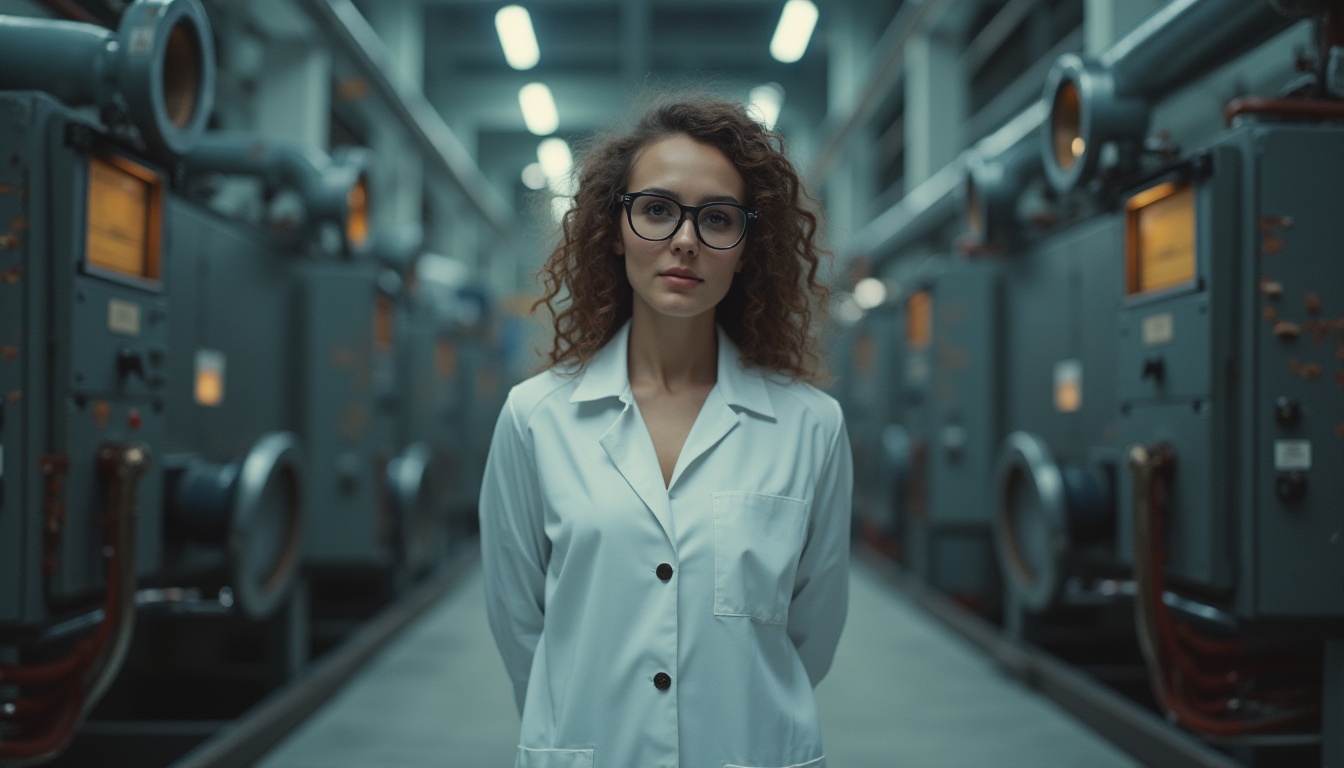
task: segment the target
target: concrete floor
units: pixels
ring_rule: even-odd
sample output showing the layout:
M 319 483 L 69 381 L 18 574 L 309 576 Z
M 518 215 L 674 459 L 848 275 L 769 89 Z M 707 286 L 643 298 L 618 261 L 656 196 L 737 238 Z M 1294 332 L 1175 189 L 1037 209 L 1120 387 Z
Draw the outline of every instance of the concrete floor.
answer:
M 1068 716 L 1053 703 L 1004 676 L 969 644 L 915 607 L 859 564 L 851 574 L 851 606 L 848 623 L 830 674 L 817 689 L 829 768 L 1132 768 L 1140 764 Z M 491 768 L 512 766 L 519 723 L 506 677 L 486 624 L 481 575 L 478 566 L 448 595 L 377 656 L 345 689 L 261 762 L 257 768 Z

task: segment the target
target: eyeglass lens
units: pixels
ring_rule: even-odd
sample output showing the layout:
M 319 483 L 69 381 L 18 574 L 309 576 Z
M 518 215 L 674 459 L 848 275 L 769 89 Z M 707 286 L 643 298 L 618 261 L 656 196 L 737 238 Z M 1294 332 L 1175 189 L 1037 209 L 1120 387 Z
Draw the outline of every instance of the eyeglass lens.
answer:
M 669 237 L 683 220 L 683 209 L 679 203 L 669 198 L 653 195 L 641 194 L 634 197 L 630 205 L 630 223 L 636 234 L 649 240 L 660 240 Z M 701 238 L 706 245 L 715 248 L 731 248 L 739 242 L 745 232 L 747 217 L 743 210 L 730 204 L 710 204 L 700 208 L 696 213 L 696 224 Z

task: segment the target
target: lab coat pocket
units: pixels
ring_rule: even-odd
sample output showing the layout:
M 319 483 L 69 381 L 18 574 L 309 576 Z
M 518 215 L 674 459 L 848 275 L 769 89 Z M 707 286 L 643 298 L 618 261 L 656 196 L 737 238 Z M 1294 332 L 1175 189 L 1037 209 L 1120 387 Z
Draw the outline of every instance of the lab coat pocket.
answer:
M 715 531 L 714 614 L 720 616 L 743 616 L 765 623 L 782 624 L 786 622 L 798 562 L 804 542 L 809 504 L 800 499 L 756 493 L 734 492 L 713 493 Z
M 515 768 L 594 768 L 594 749 L 535 749 L 524 747 L 520 745 L 518 749 Z

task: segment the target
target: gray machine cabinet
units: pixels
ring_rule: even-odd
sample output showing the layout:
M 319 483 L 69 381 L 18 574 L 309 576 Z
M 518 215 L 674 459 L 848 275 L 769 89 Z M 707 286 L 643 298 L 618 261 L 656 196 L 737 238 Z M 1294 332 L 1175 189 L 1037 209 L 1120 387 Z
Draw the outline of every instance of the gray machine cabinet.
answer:
M 1181 173 L 1157 183 L 1193 183 L 1195 227 L 1195 275 L 1193 281 L 1158 291 L 1127 296 L 1118 314 L 1116 355 L 1122 443 L 1125 447 L 1169 442 L 1177 452 L 1178 470 L 1172 486 L 1172 513 L 1167 544 L 1172 558 L 1167 570 L 1170 577 L 1221 591 L 1233 587 L 1233 533 L 1224 512 L 1236 503 L 1230 481 L 1221 483 L 1232 450 L 1228 420 L 1211 413 L 1227 411 L 1233 404 L 1231 389 L 1235 383 L 1226 376 L 1234 358 L 1231 327 L 1219 319 L 1231 317 L 1236 301 L 1238 238 L 1242 217 L 1239 199 L 1241 155 L 1231 147 L 1219 147 L 1208 155 L 1212 176 L 1183 182 Z M 1131 561 L 1134 545 L 1134 490 L 1128 476 L 1119 486 L 1118 551 L 1125 562 Z
M 950 261 L 920 285 L 931 300 L 928 347 L 907 347 L 905 353 L 907 394 L 914 395 L 907 402 L 904 421 L 911 438 L 911 505 L 905 518 L 907 551 L 912 569 L 931 584 L 952 593 L 976 599 L 991 598 L 996 578 L 991 530 L 993 457 L 998 448 L 999 386 L 999 265 L 992 263 Z
M 987 537 L 993 508 L 992 471 L 999 444 L 1000 393 L 999 389 L 1000 269 L 993 262 L 953 263 L 938 277 L 934 291 L 933 354 L 933 431 L 930 436 L 931 494 L 930 518 L 936 523 L 961 523 L 983 528 Z
M 929 474 L 928 506 L 930 581 L 957 593 L 985 596 L 992 594 L 998 574 L 993 547 L 992 518 L 994 510 L 993 467 L 1001 436 L 999 430 L 1001 401 L 1000 380 L 1000 268 L 995 262 L 953 262 L 937 277 L 933 289 L 931 424 L 927 442 Z
M 53 612 L 98 602 L 107 575 L 102 550 L 107 497 L 97 469 L 97 452 L 108 443 L 142 442 L 150 449 L 150 471 L 138 482 L 137 569 L 142 574 L 155 570 L 161 561 L 162 473 L 158 460 L 164 427 L 163 396 L 167 358 L 167 303 L 159 283 L 104 273 L 87 265 L 88 170 L 91 156 L 113 155 L 142 167 L 147 175 L 163 176 L 103 141 L 94 126 L 50 97 L 35 93 L 0 94 L 0 144 L 12 160 L 0 170 L 0 304 L 5 319 L 0 354 L 0 393 L 7 414 L 2 427 L 4 496 L 0 510 L 0 624 L 35 625 L 51 620 Z M 51 493 L 39 466 L 44 455 L 69 460 L 59 491 Z M 55 537 L 44 536 L 50 501 L 64 509 Z
M 307 460 L 304 489 L 309 514 L 305 524 L 305 554 L 309 562 L 318 566 L 383 567 L 392 561 L 393 520 L 375 459 L 378 437 L 374 334 L 377 290 L 375 269 L 372 265 L 331 262 L 309 262 L 298 267 L 302 298 L 299 325 L 303 351 L 301 385 L 301 435 Z
M 1243 521 L 1243 571 L 1250 579 L 1238 604 L 1241 611 L 1288 616 L 1344 616 L 1344 425 L 1344 272 L 1338 259 L 1344 239 L 1344 130 L 1337 126 L 1262 126 L 1248 129 L 1235 139 L 1253 161 L 1245 163 L 1247 217 L 1243 221 L 1246 247 L 1242 254 L 1242 299 L 1255 312 L 1241 312 L 1240 370 L 1247 397 L 1242 412 L 1251 416 L 1237 466 L 1229 475 L 1253 482 L 1241 495 L 1255 504 Z M 1300 405 L 1302 417 L 1281 421 L 1275 407 L 1281 397 Z
M 1174 580 L 1228 593 L 1228 607 L 1243 618 L 1334 618 L 1344 614 L 1344 507 L 1339 503 L 1344 487 L 1344 398 L 1339 397 L 1344 381 L 1344 274 L 1330 257 L 1344 240 L 1344 221 L 1337 208 L 1344 195 L 1344 130 L 1323 126 L 1252 124 L 1229 130 L 1208 153 L 1210 173 L 1193 181 L 1197 278 L 1192 283 L 1127 301 L 1120 314 L 1117 356 L 1120 361 L 1121 437 L 1124 446 L 1169 443 L 1177 456 L 1167 519 L 1168 573 Z M 1132 546 L 1133 490 L 1128 475 L 1121 484 L 1120 525 L 1125 550 Z M 1166 375 L 1159 381 L 1150 372 L 1158 355 Z
M 1033 244 L 1026 252 L 1005 257 L 1004 302 L 1012 311 L 1005 313 L 1003 336 L 1003 434 L 1021 430 L 1035 435 L 1049 445 L 1057 460 L 1078 461 L 1112 453 L 1115 439 L 1113 322 L 1122 282 L 1122 219 L 1106 213 Z M 1056 404 L 1057 379 L 1063 366 L 1077 374 L 1080 399 L 1075 410 L 1063 411 Z

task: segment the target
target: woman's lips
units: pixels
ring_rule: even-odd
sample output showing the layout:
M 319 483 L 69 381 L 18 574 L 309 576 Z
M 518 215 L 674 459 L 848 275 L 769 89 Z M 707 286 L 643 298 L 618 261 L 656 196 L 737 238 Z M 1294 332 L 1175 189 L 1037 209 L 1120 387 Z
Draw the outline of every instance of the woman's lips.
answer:
M 665 281 L 669 286 L 677 288 L 691 288 L 696 286 L 703 282 L 701 279 L 691 276 L 690 273 L 675 271 L 660 273 L 659 277 Z

